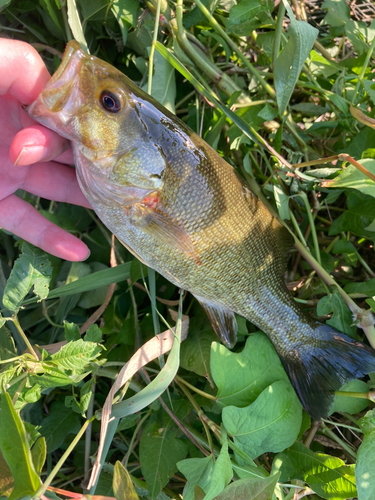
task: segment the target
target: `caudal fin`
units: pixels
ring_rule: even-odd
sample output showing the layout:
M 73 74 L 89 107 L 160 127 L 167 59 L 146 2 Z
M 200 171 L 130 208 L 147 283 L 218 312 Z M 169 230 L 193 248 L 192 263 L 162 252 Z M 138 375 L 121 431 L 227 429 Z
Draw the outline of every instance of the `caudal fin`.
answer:
M 314 331 L 314 346 L 301 344 L 296 346 L 291 353 L 286 356 L 280 356 L 284 367 L 294 387 L 305 410 L 316 420 L 326 418 L 333 404 L 335 393 L 345 384 L 351 380 L 358 378 L 375 371 L 375 351 L 369 347 L 339 332 L 330 326 L 317 323 L 317 327 Z

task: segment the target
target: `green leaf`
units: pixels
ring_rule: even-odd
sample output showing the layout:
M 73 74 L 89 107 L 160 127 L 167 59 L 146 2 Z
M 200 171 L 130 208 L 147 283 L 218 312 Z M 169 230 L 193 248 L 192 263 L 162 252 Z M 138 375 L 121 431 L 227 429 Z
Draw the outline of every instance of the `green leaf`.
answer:
M 113 489 L 116 500 L 140 500 L 135 490 L 129 474 L 120 461 L 116 461 L 114 468 Z
M 348 4 L 346 0 L 325 0 L 321 7 L 323 9 L 327 9 L 327 14 L 324 19 L 325 23 L 333 27 L 340 27 L 344 26 L 350 19 L 350 10 Z
M 342 172 L 340 175 L 333 179 L 325 182 L 325 187 L 334 188 L 350 188 L 358 190 L 362 193 L 370 196 L 375 197 L 375 182 L 370 179 L 355 167 L 352 165 L 348 165 Z M 358 162 L 371 173 L 375 175 L 375 160 L 371 159 L 363 159 Z
M 155 498 L 177 470 L 176 462 L 184 459 L 188 451 L 186 443 L 182 440 L 176 438 L 176 429 L 171 430 L 169 425 L 165 428 L 160 428 L 157 423 L 150 423 L 143 429 L 140 445 L 140 461 L 143 475 L 144 475 L 151 497 Z
M 359 236 L 374 238 L 375 236 L 375 231 L 371 231 L 367 229 L 368 227 L 375 218 L 375 199 L 356 190 L 349 190 L 347 196 L 347 211 L 334 220 L 329 230 L 329 235 L 333 235 L 338 234 L 344 231 L 350 231 Z
M 92 324 L 88 329 L 84 337 L 84 341 L 87 342 L 91 342 L 98 343 L 102 341 L 103 334 L 101 329 L 96 324 Z
M 237 480 L 231 484 L 219 495 L 218 495 L 216 500 L 244 500 L 248 499 L 255 500 L 272 500 L 279 476 L 279 474 L 275 474 L 267 478 L 261 479 L 250 478 Z
M 76 0 L 67 0 L 67 9 L 68 19 L 69 25 L 73 35 L 74 39 L 78 41 L 85 52 L 89 54 L 87 43 L 84 35 L 80 18 L 76 3 Z
M 302 420 L 302 410 L 301 405 L 290 383 L 285 381 L 279 381 L 273 383 L 260 394 L 254 403 L 244 408 L 237 408 L 233 406 L 229 406 L 223 409 L 222 417 L 225 428 L 234 439 L 235 444 L 252 458 L 256 458 L 263 453 L 282 451 L 293 443 L 298 436 Z
M 210 456 L 202 458 L 191 458 L 178 462 L 177 465 L 178 470 L 185 476 L 188 482 L 184 492 L 184 500 L 194 500 L 194 490 L 195 486 L 199 486 L 202 490 L 207 491 L 211 483 L 214 466 L 215 462 L 211 454 Z
M 274 185 L 274 194 L 277 208 L 281 219 L 286 220 L 290 220 L 289 200 L 289 196 L 285 193 L 283 189 L 277 185 Z
M 210 359 L 211 345 L 217 338 L 207 318 L 194 317 L 190 323 L 189 328 L 189 334 L 187 338 L 181 346 L 181 353 L 180 366 L 185 369 L 196 373 L 201 376 L 210 377 Z
M 0 495 L 7 497 L 9 497 L 13 489 L 14 485 L 13 477 L 10 469 L 0 450 Z
M 174 341 L 166 363 L 159 373 L 147 386 L 134 396 L 112 406 L 111 416 L 117 418 L 122 418 L 128 415 L 136 413 L 150 404 L 158 398 L 166 389 L 171 383 L 177 373 L 179 365 L 180 357 L 181 327 L 180 321 L 178 320 L 176 328 L 176 332 Z
M 84 341 L 83 339 L 78 339 L 80 340 L 70 342 L 65 345 L 56 353 L 51 356 L 52 360 L 57 362 L 58 367 L 69 370 L 77 370 L 82 371 L 88 364 L 99 356 L 101 351 L 102 347 L 96 343 Z
M 130 271 L 131 263 L 127 261 L 127 263 L 119 265 L 115 267 L 106 269 L 83 277 L 51 291 L 48 295 L 48 299 L 63 297 L 96 289 L 96 288 L 109 285 L 113 283 L 117 283 L 126 280 L 130 277 Z
M 292 447 L 275 457 L 274 464 L 274 469 L 280 469 L 282 473 L 281 482 L 290 479 L 303 479 L 314 490 L 316 494 L 325 499 L 336 500 L 344 500 L 357 496 L 354 474 L 354 465 L 346 465 L 341 459 L 327 455 L 315 453 L 304 446 L 302 443 L 296 442 Z
M 119 24 L 121 30 L 122 36 L 122 40 L 124 45 L 126 44 L 127 40 L 128 29 L 132 26 L 133 28 L 137 28 L 137 12 L 139 8 L 140 4 L 137 0 L 114 0 L 111 3 L 111 9 Z
M 244 349 L 241 353 L 234 353 L 219 343 L 213 343 L 211 350 L 211 371 L 214 382 L 218 388 L 217 399 L 218 404 L 222 407 L 233 405 L 237 407 L 244 407 L 255 401 L 258 396 L 272 383 L 280 380 L 289 381 L 272 344 L 263 333 L 259 332 L 250 335 L 246 342 Z
M 4 325 L 0 329 L 0 360 L 3 361 L 17 356 L 17 353 L 13 338 L 8 330 Z M 0 369 L 3 365 L 0 365 Z
M 375 496 L 375 476 L 373 472 L 375 465 L 375 415 L 374 410 L 371 410 L 362 418 L 358 422 L 359 425 L 364 434 L 363 440 L 358 450 L 357 463 L 355 473 L 358 495 L 358 500 L 372 500 Z
M 151 95 L 159 102 L 173 113 L 175 113 L 175 102 L 176 90 L 175 71 L 173 67 L 157 50 L 154 54 L 154 72 L 152 80 L 152 84 Z M 147 92 L 147 84 L 141 88 Z
M 219 455 L 214 466 L 211 483 L 206 493 L 205 500 L 212 500 L 218 496 L 224 489 L 228 485 L 232 478 L 233 472 L 231 463 L 228 451 L 228 440 L 225 432 L 222 432 L 222 440 L 223 444 Z
M 36 442 L 32 448 L 31 451 L 32 458 L 33 462 L 36 472 L 40 475 L 44 464 L 46 459 L 47 448 L 46 445 L 46 441 L 44 437 L 40 437 Z
M 371 297 L 375 295 L 375 278 L 372 278 L 365 282 L 352 283 L 348 283 L 344 288 L 345 292 L 348 293 L 358 293 L 367 295 L 367 296 Z
M 41 435 L 45 437 L 48 453 L 51 453 L 60 447 L 66 436 L 71 433 L 76 434 L 80 428 L 80 420 L 78 415 L 64 405 L 60 400 L 51 405 L 49 415 L 42 420 L 40 431 Z
M 332 317 L 325 322 L 340 331 L 354 337 L 356 333 L 356 327 L 353 323 L 353 318 L 351 312 L 336 289 L 333 293 L 326 296 L 319 300 L 317 307 L 317 315 L 322 316 L 328 314 L 333 313 Z
M 80 331 L 78 326 L 74 323 L 70 323 L 66 321 L 64 321 L 64 335 L 67 342 L 76 341 L 81 339 Z
M 362 411 L 369 406 L 370 402 L 367 398 L 362 398 L 346 397 L 342 395 L 336 395 L 333 407 L 330 413 L 339 412 L 345 412 L 351 414 L 356 414 Z M 340 388 L 340 392 L 355 392 L 367 394 L 370 391 L 366 383 L 360 380 L 353 380 Z
M 52 268 L 49 262 L 47 254 L 41 250 L 33 246 L 28 243 L 24 242 L 22 246 L 22 253 L 15 263 L 8 280 L 4 292 L 3 301 L 4 307 L 15 313 L 21 306 L 23 300 L 34 286 L 34 293 L 42 300 L 48 296 L 48 288 L 52 273 Z
M 10 469 L 14 480 L 14 488 L 8 500 L 18 500 L 23 497 L 36 492 L 41 483 L 33 464 L 30 449 L 24 424 L 14 409 L 10 396 L 4 391 L 1 396 L 0 433 L 0 450 Z
M 290 37 L 287 43 L 278 56 L 274 64 L 274 74 L 277 102 L 280 116 L 282 116 L 288 104 L 301 71 L 304 63 L 308 56 L 318 34 L 318 30 L 303 21 L 296 21 L 292 11 L 288 4 L 284 2 L 286 8 L 291 22 L 289 31 Z
M 241 36 L 248 36 L 260 24 L 260 20 L 256 16 L 262 12 L 268 10 L 272 10 L 273 7 L 272 2 L 256 0 L 243 0 L 236 5 L 235 5 L 230 9 L 227 30 L 228 33 L 233 32 Z

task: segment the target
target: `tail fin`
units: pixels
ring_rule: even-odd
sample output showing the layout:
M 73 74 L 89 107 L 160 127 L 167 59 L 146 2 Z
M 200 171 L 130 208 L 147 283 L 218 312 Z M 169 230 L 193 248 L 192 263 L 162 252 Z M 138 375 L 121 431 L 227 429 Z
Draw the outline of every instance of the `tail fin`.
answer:
M 329 326 L 318 323 L 313 333 L 314 341 L 313 345 L 299 344 L 287 355 L 280 355 L 281 361 L 304 408 L 315 420 L 326 418 L 334 402 L 334 393 L 350 380 L 358 378 L 375 371 L 375 351 L 369 347 L 351 338 Z

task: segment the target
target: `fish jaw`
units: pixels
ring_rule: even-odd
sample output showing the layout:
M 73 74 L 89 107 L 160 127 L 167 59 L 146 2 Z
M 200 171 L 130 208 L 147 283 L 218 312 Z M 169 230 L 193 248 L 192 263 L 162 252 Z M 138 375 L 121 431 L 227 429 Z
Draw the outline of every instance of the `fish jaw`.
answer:
M 42 92 L 34 102 L 26 108 L 27 113 L 35 120 L 65 137 L 72 140 L 74 136 L 72 128 L 72 123 L 79 112 L 86 103 L 85 97 L 80 87 L 80 76 L 85 59 L 87 56 L 82 50 L 80 45 L 74 41 L 69 43 L 66 49 L 61 63 L 58 69 L 51 78 Z

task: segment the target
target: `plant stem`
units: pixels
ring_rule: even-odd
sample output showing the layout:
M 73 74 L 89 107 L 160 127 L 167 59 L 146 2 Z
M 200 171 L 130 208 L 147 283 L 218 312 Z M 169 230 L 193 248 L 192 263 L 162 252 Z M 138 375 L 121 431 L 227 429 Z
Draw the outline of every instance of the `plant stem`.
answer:
M 273 88 L 264 80 L 260 74 L 252 65 L 238 48 L 236 45 L 222 28 L 210 12 L 203 4 L 200 0 L 196 0 L 195 2 L 198 7 L 205 16 L 211 25 L 223 38 L 227 42 L 230 47 L 236 54 L 243 63 L 248 69 L 251 74 L 255 77 L 260 84 L 274 100 L 276 98 L 276 94 Z M 182 4 L 182 0 L 177 0 L 180 1 Z
M 33 499 L 34 500 L 40 499 L 44 494 L 58 472 L 70 454 L 85 432 L 89 424 L 96 418 L 95 416 L 90 419 L 86 421 L 78 433 L 59 460 L 49 475 L 44 483 L 39 489 L 34 496 Z
M 38 360 L 39 362 L 39 358 L 36 352 L 33 347 L 29 341 L 20 324 L 16 315 L 14 316 L 13 316 L 11 320 L 12 320 L 18 331 L 22 337 L 30 352 L 37 362 Z
M 363 79 L 365 72 L 367 68 L 374 49 L 375 47 L 375 36 L 372 41 L 371 45 L 367 53 L 365 61 L 362 67 L 361 72 L 358 78 L 358 81 L 355 90 L 353 94 L 352 102 L 352 105 L 354 105 L 357 95 L 360 86 L 363 81 Z
M 182 378 L 177 375 L 175 378 L 178 382 L 183 384 L 190 389 L 200 395 L 207 399 L 209 399 L 213 401 L 216 401 L 217 398 L 214 396 L 198 389 L 194 386 L 189 383 Z
M 155 47 L 155 43 L 152 43 L 150 53 L 149 60 L 148 83 L 147 91 L 150 96 L 151 94 L 152 87 L 153 69 L 153 63 Z M 160 11 L 161 5 L 161 0 L 158 0 L 156 9 L 154 29 L 153 42 L 156 42 L 159 28 Z

